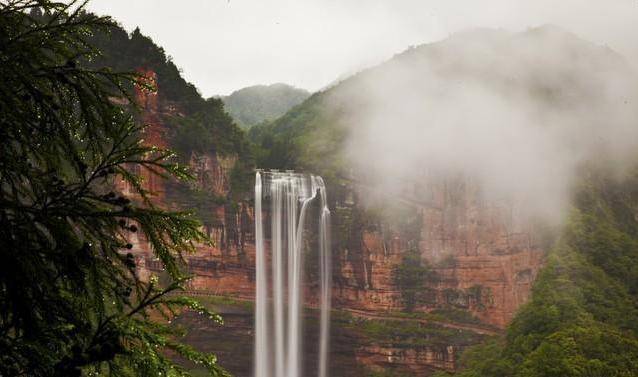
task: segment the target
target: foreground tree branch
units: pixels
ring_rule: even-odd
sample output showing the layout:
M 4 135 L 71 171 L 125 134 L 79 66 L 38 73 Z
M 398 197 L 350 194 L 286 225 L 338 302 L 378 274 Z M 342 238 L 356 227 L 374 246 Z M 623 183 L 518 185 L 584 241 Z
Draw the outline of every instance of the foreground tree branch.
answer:
M 177 341 L 179 334 L 164 320 L 183 308 L 189 308 L 220 322 L 220 318 L 189 299 L 166 294 L 181 289 L 184 279 L 181 269 L 184 254 L 194 251 L 194 243 L 207 241 L 199 229 L 199 223 L 186 213 L 168 212 L 153 206 L 138 176 L 130 172 L 130 166 L 140 165 L 162 176 L 188 180 L 189 174 L 184 167 L 171 161 L 172 152 L 144 145 L 140 140 L 141 127 L 134 122 L 132 108 L 115 105 L 110 99 L 124 97 L 134 102 L 125 89 L 133 84 L 145 85 L 135 74 L 85 69 L 82 63 L 95 57 L 97 53 L 87 42 L 92 33 L 114 26 L 112 19 L 86 13 L 82 2 L 61 3 L 44 0 L 0 1 L 0 376 L 65 376 L 103 374 L 118 376 L 180 376 L 188 374 L 167 356 L 177 354 L 205 366 L 213 376 L 225 375 L 213 355 L 203 354 Z M 139 227 L 166 268 L 169 283 L 161 287 L 156 278 L 143 282 L 135 275 L 135 263 L 126 238 Z M 132 201 L 114 191 L 115 178 L 125 180 L 142 200 Z

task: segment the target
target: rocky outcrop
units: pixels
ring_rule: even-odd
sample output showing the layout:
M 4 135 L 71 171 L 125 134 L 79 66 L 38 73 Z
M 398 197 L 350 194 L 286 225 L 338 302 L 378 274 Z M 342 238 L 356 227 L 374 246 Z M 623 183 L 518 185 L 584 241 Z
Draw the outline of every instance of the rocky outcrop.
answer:
M 190 289 L 216 294 L 230 294 L 246 297 L 252 297 L 254 292 L 253 273 L 254 258 L 253 219 L 253 210 L 247 203 L 226 201 L 231 189 L 231 171 L 239 159 L 236 155 L 220 155 L 213 151 L 203 154 L 191 153 L 189 165 L 194 176 L 193 188 L 221 199 L 219 205 L 215 206 L 213 216 L 216 220 L 205 228 L 212 242 L 211 246 L 207 244 L 198 245 L 196 254 L 186 256 L 187 268 L 194 277 L 190 282 Z M 144 143 L 162 148 L 170 147 L 167 137 L 170 132 L 165 120 L 167 116 L 181 116 L 180 110 L 174 103 L 162 100 L 161 89 L 157 85 L 157 74 L 152 70 L 141 68 L 137 71 L 143 76 L 142 83 L 135 88 L 135 100 L 142 110 L 138 120 L 145 125 L 143 137 Z M 137 262 L 138 275 L 146 279 L 152 274 L 162 274 L 162 265 L 154 256 L 144 235 L 138 233 L 131 236 L 132 250 Z M 133 171 L 142 177 L 144 187 L 151 192 L 150 198 L 155 204 L 175 209 L 176 204 L 167 200 L 167 191 L 176 184 L 169 182 L 146 169 L 135 166 Z M 123 194 L 135 199 L 136 197 L 130 187 L 122 182 L 116 182 L 118 188 Z
M 161 118 L 162 108 L 160 104 L 157 88 L 157 76 L 155 72 L 151 70 L 143 68 L 139 68 L 137 73 L 140 75 L 140 83 L 135 86 L 135 98 L 136 104 L 142 110 L 137 121 L 143 125 L 142 136 L 145 144 L 151 146 L 162 148 L 168 147 L 168 143 L 166 139 L 167 128 Z M 164 179 L 146 168 L 138 165 L 133 165 L 128 167 L 136 174 L 142 178 L 144 188 L 150 192 L 153 200 L 159 203 L 163 203 L 165 198 L 165 184 Z M 140 199 L 126 182 L 118 180 L 115 185 L 123 194 L 134 199 Z M 111 98 L 111 101 L 123 105 L 128 105 L 127 101 L 123 99 Z

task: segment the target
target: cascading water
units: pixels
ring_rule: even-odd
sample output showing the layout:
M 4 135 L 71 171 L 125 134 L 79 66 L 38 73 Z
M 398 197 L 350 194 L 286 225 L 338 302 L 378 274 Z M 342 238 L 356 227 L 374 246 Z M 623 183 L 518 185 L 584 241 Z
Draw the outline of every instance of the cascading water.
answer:
M 255 196 L 256 282 L 255 327 L 255 377 L 301 377 L 301 340 L 303 300 L 302 296 L 303 286 L 303 240 L 305 220 L 311 203 L 316 199 L 320 200 L 318 239 L 320 320 L 318 377 L 327 377 L 331 292 L 330 212 L 327 205 L 326 188 L 321 177 L 312 175 L 308 176 L 290 172 L 258 172 L 256 173 Z M 270 253 L 265 249 L 262 199 L 270 198 Z M 267 264 L 269 254 L 271 265 Z

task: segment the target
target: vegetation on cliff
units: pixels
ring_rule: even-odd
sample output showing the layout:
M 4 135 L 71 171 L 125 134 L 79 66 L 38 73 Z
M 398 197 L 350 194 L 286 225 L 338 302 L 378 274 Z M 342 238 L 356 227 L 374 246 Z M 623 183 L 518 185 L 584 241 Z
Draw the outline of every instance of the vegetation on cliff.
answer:
M 93 32 L 116 27 L 110 19 L 85 13 L 81 4 L 72 1 L 69 5 L 45 0 L 14 0 L 0 4 L 0 233 L 0 376 L 71 376 L 94 375 L 133 376 L 179 376 L 188 374 L 168 357 L 168 353 L 177 354 L 206 367 L 210 375 L 225 375 L 213 355 L 200 353 L 179 341 L 179 335 L 166 322 L 178 309 L 191 308 L 217 321 L 221 320 L 191 299 L 167 294 L 180 288 L 185 279 L 180 267 L 183 255 L 193 250 L 193 243 L 206 241 L 196 220 L 184 213 L 165 211 L 153 206 L 132 167 L 150 169 L 168 177 L 186 180 L 189 176 L 182 166 L 170 160 L 172 152 L 144 145 L 140 139 L 141 129 L 128 109 L 114 104 L 113 98 L 130 98 L 126 89 L 144 83 L 134 74 L 119 74 L 107 69 L 87 69 L 82 63 L 96 54 L 87 37 Z M 160 286 L 155 278 L 140 280 L 135 271 L 135 258 L 127 238 L 138 231 L 143 232 L 166 271 L 168 285 Z M 113 186 L 116 181 L 125 181 L 140 200 L 132 200 L 116 193 Z
M 633 376 L 638 373 L 638 270 L 636 262 L 638 255 L 638 173 L 621 181 L 603 169 L 588 170 L 580 187 L 567 225 L 561 238 L 549 253 L 547 263 L 534 285 L 531 301 L 521 309 L 509 327 L 505 339 L 470 349 L 463 356 L 464 370 L 455 375 L 463 377 L 542 377 Z
M 308 91 L 280 83 L 279 84 L 250 86 L 236 91 L 227 96 L 221 97 L 226 109 L 242 128 L 249 128 L 254 125 L 264 122 L 272 121 L 283 115 L 292 108 L 305 100 L 309 95 Z
M 142 34 L 138 27 L 129 35 L 120 25 L 112 24 L 106 29 L 95 31 L 90 41 L 101 54 L 85 64 L 93 68 L 107 68 L 114 71 L 131 72 L 142 70 L 153 71 L 157 76 L 157 87 L 159 95 L 161 120 L 170 125 L 170 133 L 167 137 L 180 157 L 187 160 L 192 152 L 205 153 L 237 154 L 242 157 L 249 157 L 250 151 L 247 145 L 245 135 L 235 124 L 232 117 L 228 115 L 221 100 L 216 98 L 204 99 L 193 84 L 186 81 L 171 57 L 167 56 L 163 49 L 154 43 L 152 39 Z
M 217 98 L 204 99 L 193 84 L 186 81 L 170 56 L 150 38 L 146 36 L 137 28 L 129 35 L 120 25 L 112 24 L 106 29 L 95 31 L 90 41 L 101 54 L 86 63 L 89 67 L 110 69 L 114 71 L 130 72 L 142 69 L 156 72 L 161 115 L 166 117 L 166 121 L 173 125 L 171 132 L 172 144 L 184 158 L 188 158 L 190 152 L 206 153 L 211 151 L 226 154 L 234 153 L 244 157 L 250 154 L 244 134 L 236 125 L 232 117 L 225 111 L 223 102 Z
M 427 303 L 433 304 L 435 301 L 435 293 L 432 289 L 427 287 L 426 283 L 435 281 L 438 277 L 436 273 L 430 267 L 427 262 L 423 261 L 420 254 L 416 248 L 412 248 L 403 253 L 401 263 L 394 268 L 393 273 L 394 284 L 399 288 L 403 302 L 404 307 L 407 312 L 412 312 L 417 305 Z

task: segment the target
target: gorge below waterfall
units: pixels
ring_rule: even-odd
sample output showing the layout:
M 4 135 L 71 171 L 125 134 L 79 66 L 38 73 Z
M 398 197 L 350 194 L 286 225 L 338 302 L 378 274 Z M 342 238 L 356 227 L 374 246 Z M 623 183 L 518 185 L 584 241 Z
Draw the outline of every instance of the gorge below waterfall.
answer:
M 321 177 L 311 175 L 307 176 L 291 172 L 258 172 L 256 173 L 255 192 L 256 283 L 255 312 L 255 346 L 254 377 L 301 377 L 301 340 L 303 297 L 303 264 L 304 232 L 310 204 L 319 199 L 318 243 L 320 299 L 319 354 L 318 377 L 327 377 L 331 279 L 329 230 L 330 212 L 327 205 L 326 188 Z M 265 247 L 262 199 L 270 199 L 269 217 L 271 226 L 269 248 Z

